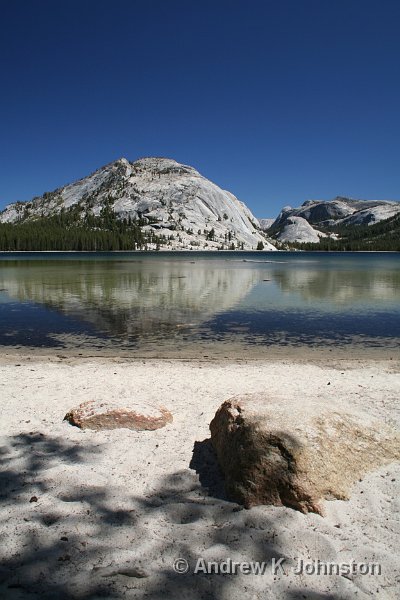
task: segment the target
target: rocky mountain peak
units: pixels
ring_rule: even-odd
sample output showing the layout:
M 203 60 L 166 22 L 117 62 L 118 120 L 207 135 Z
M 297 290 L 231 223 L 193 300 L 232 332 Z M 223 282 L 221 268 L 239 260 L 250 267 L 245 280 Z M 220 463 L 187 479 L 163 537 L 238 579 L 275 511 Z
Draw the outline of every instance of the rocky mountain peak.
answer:
M 131 165 L 134 173 L 143 173 L 148 172 L 159 175 L 169 175 L 173 174 L 177 175 L 186 174 L 200 175 L 195 169 L 189 166 L 181 164 L 172 159 L 161 157 L 145 157 L 134 161 Z
M 255 249 L 262 244 L 265 249 L 276 250 L 261 229 L 259 223 L 249 209 L 232 194 L 222 189 L 204 177 L 194 168 L 165 157 L 145 157 L 132 162 L 121 158 L 101 168 L 87 177 L 36 198 L 27 203 L 15 203 L 8 206 L 0 215 L 0 222 L 12 223 L 55 216 L 62 211 L 73 212 L 80 224 L 93 223 L 93 219 L 102 219 L 110 210 L 117 219 L 137 223 L 149 239 L 155 236 L 162 240 L 163 248 L 171 249 Z
M 339 227 L 350 227 L 362 225 L 372 225 L 394 217 L 400 214 L 400 203 L 382 200 L 361 200 L 341 196 L 337 196 L 332 201 L 312 200 L 307 200 L 298 208 L 284 207 L 274 222 L 267 231 L 272 237 L 282 242 L 318 243 L 319 239 L 325 237 L 338 238 L 337 231 Z

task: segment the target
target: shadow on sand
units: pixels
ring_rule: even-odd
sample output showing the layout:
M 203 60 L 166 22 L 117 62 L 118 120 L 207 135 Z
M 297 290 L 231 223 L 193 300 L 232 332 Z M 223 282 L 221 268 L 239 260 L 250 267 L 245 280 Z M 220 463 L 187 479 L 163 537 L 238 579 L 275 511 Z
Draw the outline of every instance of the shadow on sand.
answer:
M 170 598 L 174 600 L 219 600 L 231 597 L 274 598 L 271 577 L 193 573 L 193 569 L 200 555 L 211 561 L 232 556 L 232 560 L 269 561 L 283 557 L 273 520 L 265 514 L 259 522 L 247 511 L 226 500 L 221 475 L 210 440 L 195 443 L 190 468 L 165 476 L 158 486 L 145 496 L 133 496 L 134 486 L 120 499 L 111 479 L 109 485 L 73 485 L 70 478 L 63 483 L 64 473 L 72 472 L 84 464 L 95 464 L 99 458 L 99 448 L 85 440 L 84 446 L 69 440 L 34 432 L 10 437 L 0 449 L 0 499 L 2 542 L 2 558 L 0 572 L 0 596 L 5 599 L 60 600 L 68 599 L 85 600 L 100 598 Z M 339 596 L 321 594 L 291 587 L 284 596 L 288 600 L 339 600 Z M 188 573 L 174 573 L 173 561 L 180 557 L 186 558 L 190 567 Z

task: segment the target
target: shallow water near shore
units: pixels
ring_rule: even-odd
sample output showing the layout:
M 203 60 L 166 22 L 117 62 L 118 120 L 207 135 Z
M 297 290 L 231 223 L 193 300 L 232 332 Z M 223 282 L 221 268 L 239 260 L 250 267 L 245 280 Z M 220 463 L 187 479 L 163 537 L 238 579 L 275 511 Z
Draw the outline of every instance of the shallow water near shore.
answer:
M 126 355 L 192 358 L 209 357 L 262 357 L 272 353 L 288 351 L 340 349 L 350 351 L 395 352 L 400 343 L 400 253 L 340 253 L 230 252 L 24 253 L 0 254 L 0 346 L 2 352 L 32 350 L 44 351 L 57 350 L 70 354 Z

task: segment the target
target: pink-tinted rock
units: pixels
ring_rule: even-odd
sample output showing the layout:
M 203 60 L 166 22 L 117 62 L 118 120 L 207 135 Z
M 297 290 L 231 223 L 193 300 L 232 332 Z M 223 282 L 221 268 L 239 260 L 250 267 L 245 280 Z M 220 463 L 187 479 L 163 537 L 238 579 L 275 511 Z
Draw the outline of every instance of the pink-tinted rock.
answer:
M 134 430 L 155 430 L 163 427 L 173 420 L 172 414 L 162 406 L 158 407 L 153 405 L 141 402 L 134 403 L 129 407 L 122 407 L 107 401 L 89 400 L 72 409 L 63 418 L 73 425 L 83 429 L 102 430 L 107 430 L 121 428 L 126 428 Z

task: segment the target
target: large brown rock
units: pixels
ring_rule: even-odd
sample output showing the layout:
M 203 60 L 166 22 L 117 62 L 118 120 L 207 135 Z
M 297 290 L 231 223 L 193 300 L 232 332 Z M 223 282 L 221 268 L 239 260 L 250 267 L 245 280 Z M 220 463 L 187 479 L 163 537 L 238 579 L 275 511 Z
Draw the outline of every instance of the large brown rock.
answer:
M 260 504 L 285 505 L 306 513 L 310 511 L 323 514 L 321 499 L 348 499 L 351 486 L 368 471 L 400 458 L 400 438 L 396 431 L 366 414 L 351 411 L 346 407 L 339 404 L 331 405 L 321 402 L 294 403 L 283 398 L 269 398 L 261 394 L 255 394 L 229 400 L 221 405 L 210 425 L 212 441 L 221 467 L 225 475 L 226 492 L 230 498 L 247 507 Z
M 126 428 L 136 430 L 154 430 L 163 427 L 168 423 L 172 422 L 173 418 L 171 413 L 163 407 L 156 407 L 152 405 L 143 403 L 137 403 L 128 408 L 119 406 L 110 402 L 90 400 L 79 405 L 78 407 L 71 410 L 65 415 L 64 419 L 69 421 L 73 425 L 85 429 L 101 430 L 106 429 Z

